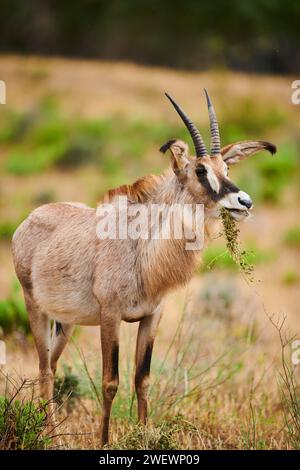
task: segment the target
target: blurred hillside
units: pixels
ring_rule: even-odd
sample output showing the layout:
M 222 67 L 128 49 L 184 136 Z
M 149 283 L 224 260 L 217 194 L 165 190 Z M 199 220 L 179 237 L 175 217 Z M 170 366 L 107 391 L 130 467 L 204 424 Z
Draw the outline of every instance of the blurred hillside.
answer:
M 1 43 L 0 51 L 5 52 L 98 58 L 108 60 L 126 60 L 144 64 L 169 66 L 179 68 L 202 70 L 226 68 L 253 72 L 296 73 L 300 71 L 299 36 L 300 4 L 294 0 L 257 0 L 252 2 L 235 0 L 228 1 L 224 0 L 207 1 L 187 0 L 183 2 L 179 0 L 166 1 L 150 0 L 75 0 L 68 2 L 41 0 L 14 1 L 2 0 L 0 12 Z

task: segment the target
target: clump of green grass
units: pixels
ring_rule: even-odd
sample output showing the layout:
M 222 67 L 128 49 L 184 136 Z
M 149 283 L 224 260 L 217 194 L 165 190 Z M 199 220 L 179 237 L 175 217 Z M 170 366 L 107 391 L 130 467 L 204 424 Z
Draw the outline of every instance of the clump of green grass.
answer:
M 291 269 L 290 269 L 283 274 L 282 280 L 284 284 L 289 285 L 293 285 L 299 282 L 300 278 L 299 274 L 293 270 Z
M 42 450 L 48 448 L 51 443 L 51 438 L 44 433 L 48 422 L 48 418 L 45 402 L 36 402 L 32 396 L 29 400 L 20 398 L 20 392 L 29 385 L 24 380 L 19 388 L 15 391 L 6 392 L 6 396 L 0 396 L 0 450 Z
M 54 394 L 55 400 L 60 406 L 66 404 L 67 410 L 69 414 L 74 408 L 78 399 L 84 395 L 80 388 L 80 381 L 78 376 L 72 372 L 72 368 L 70 366 L 64 365 L 63 370 L 63 375 L 55 377 L 54 390 Z
M 19 331 L 26 335 L 30 334 L 30 328 L 28 316 L 23 298 L 20 291 L 20 286 L 17 282 L 13 284 L 11 291 L 9 295 L 6 299 L 0 300 L 0 327 L 4 335 L 10 334 L 16 331 Z
M 284 236 L 284 240 L 287 245 L 291 247 L 299 248 L 300 246 L 300 226 L 297 225 L 297 226 L 292 227 L 287 230 Z
M 181 415 L 178 415 L 173 418 L 162 421 L 155 426 L 134 425 L 129 432 L 117 441 L 112 444 L 108 449 L 117 450 L 124 450 L 128 449 L 143 450 L 173 450 L 180 449 L 180 443 L 178 438 L 179 434 L 185 432 L 196 433 L 197 431 L 194 425 L 184 419 Z

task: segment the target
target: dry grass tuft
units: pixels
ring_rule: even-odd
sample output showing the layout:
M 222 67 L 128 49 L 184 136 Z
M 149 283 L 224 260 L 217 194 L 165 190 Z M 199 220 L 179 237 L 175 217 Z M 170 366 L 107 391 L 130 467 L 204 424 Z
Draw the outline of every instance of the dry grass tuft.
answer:
M 179 438 L 181 433 L 197 433 L 197 428 L 191 423 L 184 419 L 180 414 L 170 419 L 162 421 L 155 425 L 144 426 L 138 424 L 133 426 L 124 436 L 117 440 L 110 446 L 108 448 L 112 450 L 123 450 L 127 449 L 144 450 L 172 450 L 181 448 L 180 440 Z

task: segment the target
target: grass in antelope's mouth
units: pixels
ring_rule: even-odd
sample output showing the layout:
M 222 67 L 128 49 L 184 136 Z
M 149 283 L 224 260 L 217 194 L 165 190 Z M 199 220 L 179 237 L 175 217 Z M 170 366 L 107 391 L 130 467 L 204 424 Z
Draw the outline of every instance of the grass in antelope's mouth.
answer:
M 233 210 L 222 208 L 221 213 L 221 217 L 223 225 L 223 233 L 225 237 L 226 241 L 227 248 L 230 255 L 237 265 L 242 272 L 248 276 L 249 280 L 253 280 L 252 274 L 253 270 L 253 265 L 248 262 L 247 257 L 247 252 L 241 248 L 239 241 L 239 230 L 236 225 L 236 223 L 231 215 L 232 213 L 236 212 L 241 213 L 245 212 L 248 213 L 248 211 L 238 210 Z

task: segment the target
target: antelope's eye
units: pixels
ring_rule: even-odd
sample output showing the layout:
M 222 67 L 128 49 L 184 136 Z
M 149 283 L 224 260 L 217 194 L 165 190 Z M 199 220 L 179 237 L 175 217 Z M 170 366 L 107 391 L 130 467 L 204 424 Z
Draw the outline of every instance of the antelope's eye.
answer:
M 204 166 L 201 166 L 197 167 L 195 171 L 197 176 L 202 176 L 206 174 L 206 168 Z

